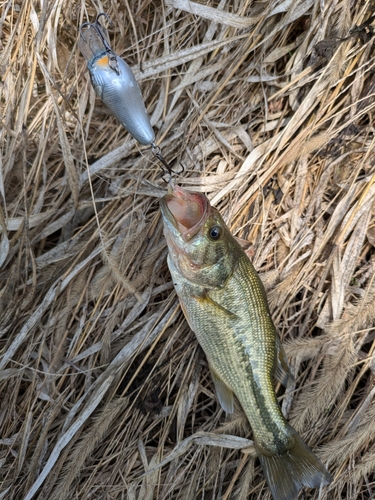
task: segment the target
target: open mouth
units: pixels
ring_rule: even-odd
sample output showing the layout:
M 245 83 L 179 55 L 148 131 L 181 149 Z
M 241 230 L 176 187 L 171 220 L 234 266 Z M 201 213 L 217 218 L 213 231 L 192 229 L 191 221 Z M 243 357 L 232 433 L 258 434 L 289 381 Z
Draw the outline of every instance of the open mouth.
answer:
M 208 205 L 207 198 L 202 194 L 189 192 L 184 190 L 178 186 L 174 186 L 172 194 L 171 194 L 165 196 L 165 202 L 176 223 L 178 229 L 183 236 L 191 237 L 194 230 L 200 223 L 206 214 L 207 213 Z

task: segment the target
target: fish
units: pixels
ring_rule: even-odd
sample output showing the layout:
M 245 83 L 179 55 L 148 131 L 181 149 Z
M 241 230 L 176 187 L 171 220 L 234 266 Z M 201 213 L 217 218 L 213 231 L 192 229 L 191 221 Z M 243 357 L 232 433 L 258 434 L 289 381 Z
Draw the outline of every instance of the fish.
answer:
M 272 320 L 263 285 L 248 256 L 230 232 L 218 210 L 211 206 L 207 197 L 203 193 L 191 192 L 176 185 L 160 200 L 160 207 L 168 250 L 167 262 L 183 312 L 206 356 L 220 405 L 228 413 L 234 413 L 234 394 L 240 403 L 251 426 L 256 450 L 274 500 L 295 500 L 303 486 L 314 488 L 330 484 L 332 476 L 283 416 L 276 398 L 273 381 L 274 377 L 285 385 L 291 375 L 279 337 Z
M 99 22 L 99 17 L 104 16 L 109 20 L 108 16 L 101 12 L 93 23 L 86 22 L 81 25 L 79 44 L 80 50 L 87 61 L 87 65 L 94 90 L 98 96 L 129 133 L 141 144 L 155 146 L 155 136 L 138 83 L 128 64 L 113 51 L 108 41 L 105 28 Z

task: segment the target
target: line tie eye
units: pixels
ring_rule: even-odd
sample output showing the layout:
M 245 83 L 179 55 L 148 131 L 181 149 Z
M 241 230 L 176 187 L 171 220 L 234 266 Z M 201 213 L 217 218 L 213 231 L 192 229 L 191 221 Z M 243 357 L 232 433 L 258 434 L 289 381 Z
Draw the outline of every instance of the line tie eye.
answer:
M 214 241 L 216 241 L 220 239 L 222 232 L 221 228 L 222 227 L 214 225 L 216 226 L 212 226 L 209 230 L 209 232 L 208 234 L 210 239 Z

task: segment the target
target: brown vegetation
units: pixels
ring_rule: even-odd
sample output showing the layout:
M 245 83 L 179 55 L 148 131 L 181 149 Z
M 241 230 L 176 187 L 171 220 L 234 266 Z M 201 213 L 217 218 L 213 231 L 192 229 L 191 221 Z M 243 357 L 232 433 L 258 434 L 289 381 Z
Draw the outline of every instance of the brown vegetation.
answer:
M 110 32 L 112 47 L 131 65 L 140 84 L 164 157 L 175 166 L 181 161 L 186 168 L 178 183 L 207 193 L 236 235 L 252 243 L 253 261 L 267 287 L 273 316 L 286 348 L 297 382 L 279 397 L 290 422 L 327 465 L 336 480 L 322 492 L 307 491 L 303 499 L 375 499 L 375 267 L 374 40 L 372 36 L 371 0 L 276 0 L 193 3 L 182 0 L 90 2 L 17 0 L 0 2 L 0 350 L 0 499 L 51 499 L 270 499 L 252 444 L 250 429 L 239 406 L 232 418 L 225 417 L 217 402 L 205 359 L 180 310 L 168 272 L 158 202 L 166 188 L 151 150 L 139 147 L 95 96 L 77 42 L 80 24 L 105 10 L 115 23 Z

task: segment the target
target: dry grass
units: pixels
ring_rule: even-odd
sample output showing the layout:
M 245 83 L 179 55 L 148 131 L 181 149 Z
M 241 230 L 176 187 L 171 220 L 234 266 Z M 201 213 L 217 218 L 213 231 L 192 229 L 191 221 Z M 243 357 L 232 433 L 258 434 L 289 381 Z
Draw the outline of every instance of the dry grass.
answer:
M 270 499 L 270 495 L 253 452 L 249 427 L 240 408 L 228 420 L 219 408 L 204 357 L 179 308 L 166 265 L 166 253 L 157 201 L 166 188 L 150 150 L 139 148 L 94 95 L 77 44 L 78 25 L 103 10 L 116 22 L 110 33 L 113 48 L 129 62 L 137 76 L 165 157 L 173 164 L 181 161 L 187 169 L 179 183 L 208 193 L 237 236 L 252 243 L 253 260 L 268 289 L 272 311 L 296 375 L 296 384 L 281 399 L 289 420 L 328 465 L 336 480 L 325 492 L 309 491 L 303 499 L 375 499 L 375 299 L 374 40 L 369 26 L 353 30 L 372 16 L 373 2 L 365 0 L 311 0 L 207 2 L 207 6 L 181 0 L 100 1 L 0 1 L 0 109 L 1 125 L 0 136 L 0 500 L 48 499 Z

